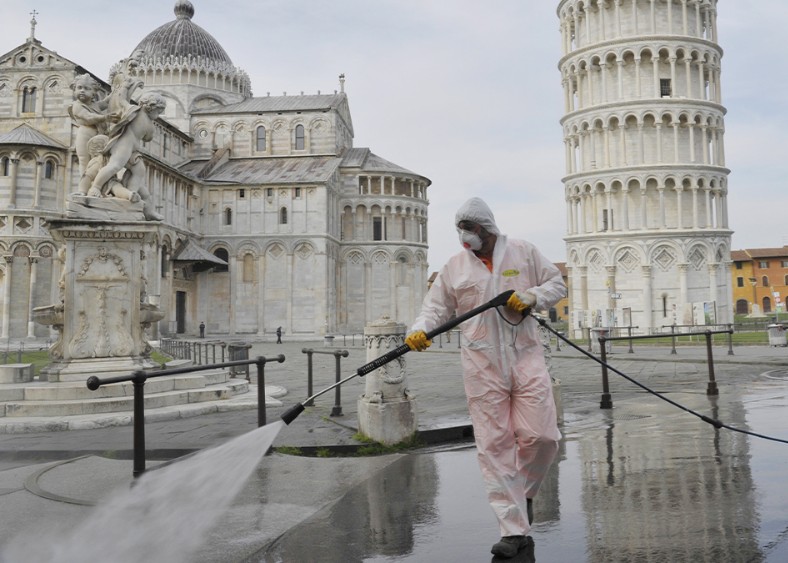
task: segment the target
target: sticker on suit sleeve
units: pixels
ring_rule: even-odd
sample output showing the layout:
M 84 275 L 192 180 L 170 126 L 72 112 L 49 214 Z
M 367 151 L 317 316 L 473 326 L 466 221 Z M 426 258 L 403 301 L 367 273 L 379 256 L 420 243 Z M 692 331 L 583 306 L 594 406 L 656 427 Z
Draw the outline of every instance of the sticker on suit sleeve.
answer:
M 502 276 L 507 277 L 514 277 L 519 275 L 520 271 L 516 269 L 508 269 L 502 272 Z

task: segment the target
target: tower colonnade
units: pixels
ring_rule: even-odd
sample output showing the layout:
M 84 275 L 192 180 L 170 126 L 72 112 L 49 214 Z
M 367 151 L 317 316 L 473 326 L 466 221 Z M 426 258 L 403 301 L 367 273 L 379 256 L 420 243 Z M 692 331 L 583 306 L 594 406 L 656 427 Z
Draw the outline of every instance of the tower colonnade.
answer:
M 563 0 L 558 3 L 563 52 L 559 65 L 564 92 L 564 116 L 562 120 L 566 160 L 564 183 L 571 323 L 578 334 L 596 326 L 637 326 L 641 332 L 650 332 L 672 324 L 724 323 L 730 320 L 730 282 L 725 276 L 730 266 L 730 231 L 727 204 L 729 170 L 725 166 L 721 68 L 722 50 L 717 43 L 716 0 Z

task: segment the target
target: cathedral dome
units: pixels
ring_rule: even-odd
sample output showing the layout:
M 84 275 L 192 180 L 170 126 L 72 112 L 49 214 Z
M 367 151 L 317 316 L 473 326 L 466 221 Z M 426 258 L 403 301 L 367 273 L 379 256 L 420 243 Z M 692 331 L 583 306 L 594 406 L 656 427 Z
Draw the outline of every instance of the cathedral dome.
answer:
M 212 35 L 193 22 L 194 8 L 190 0 L 177 0 L 174 10 L 176 19 L 159 27 L 146 36 L 138 45 L 134 51 L 137 55 L 148 59 L 159 60 L 183 58 L 198 58 L 207 63 L 213 63 L 219 66 L 227 65 L 232 66 L 232 61 L 224 49 Z

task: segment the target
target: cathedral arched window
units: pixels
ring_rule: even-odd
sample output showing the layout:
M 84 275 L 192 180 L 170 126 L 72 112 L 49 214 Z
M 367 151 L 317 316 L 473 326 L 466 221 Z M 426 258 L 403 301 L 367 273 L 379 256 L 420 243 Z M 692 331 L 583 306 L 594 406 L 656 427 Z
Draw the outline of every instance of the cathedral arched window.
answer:
M 44 174 L 45 178 L 50 180 L 54 178 L 55 165 L 52 160 L 47 160 L 45 163 L 45 167 Z
M 166 277 L 168 272 L 169 266 L 169 248 L 166 246 L 162 246 L 161 251 L 161 262 L 160 267 L 161 273 L 161 277 Z
M 7 157 L 3 157 L 0 161 L 0 175 L 5 176 L 10 176 L 10 159 Z
M 36 93 L 37 89 L 32 86 L 24 86 L 22 94 L 23 94 L 22 101 L 22 113 L 30 113 L 35 111 L 36 99 Z
M 288 223 L 288 215 L 287 208 L 283 206 L 280 210 L 280 212 L 279 223 L 283 225 Z
M 228 207 L 228 208 L 225 209 L 224 214 L 224 225 L 231 225 L 232 223 L 232 209 Z
M 300 124 L 295 127 L 295 150 L 304 150 L 305 146 L 305 134 L 303 125 Z
M 264 126 L 259 126 L 256 130 L 256 151 L 261 152 L 266 151 L 266 130 Z

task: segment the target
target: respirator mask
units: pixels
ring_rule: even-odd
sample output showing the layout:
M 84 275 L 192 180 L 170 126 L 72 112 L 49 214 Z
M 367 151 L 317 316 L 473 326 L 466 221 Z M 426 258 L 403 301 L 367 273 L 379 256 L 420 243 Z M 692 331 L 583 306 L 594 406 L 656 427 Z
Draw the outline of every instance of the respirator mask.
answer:
M 481 249 L 482 245 L 482 241 L 479 235 L 475 233 L 469 231 L 463 230 L 458 228 L 459 238 L 461 245 L 465 248 L 473 251 L 477 251 Z

